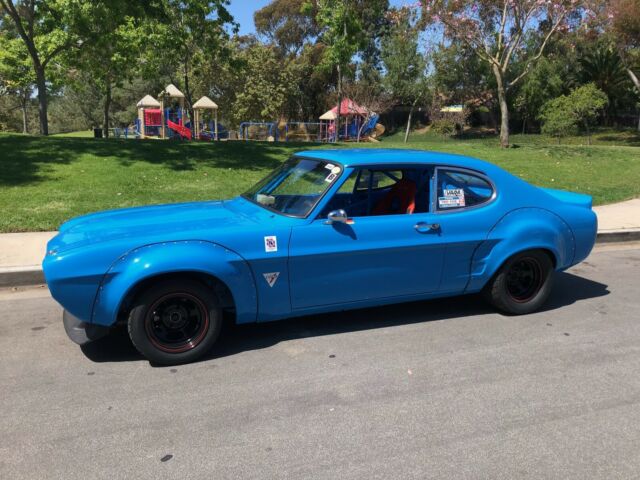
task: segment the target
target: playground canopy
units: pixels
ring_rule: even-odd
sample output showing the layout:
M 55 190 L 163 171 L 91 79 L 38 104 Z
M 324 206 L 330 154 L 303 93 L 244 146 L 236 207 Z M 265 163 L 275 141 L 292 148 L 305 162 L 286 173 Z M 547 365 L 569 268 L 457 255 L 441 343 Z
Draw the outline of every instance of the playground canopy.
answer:
M 340 107 L 340 116 L 358 115 L 361 116 L 366 117 L 369 113 L 367 109 L 357 104 L 352 100 L 348 98 L 342 100 Z M 330 110 L 326 112 L 318 118 L 321 120 L 335 120 L 337 117 L 337 105 Z
M 161 97 L 166 96 L 172 98 L 177 98 L 184 99 L 185 95 L 176 87 L 172 84 L 170 84 L 157 96 Z
M 194 119 L 195 137 L 203 139 L 210 138 L 210 134 L 206 132 L 206 125 L 203 121 L 201 125 L 200 110 L 210 110 L 214 111 L 214 118 L 213 139 L 218 140 L 218 119 L 217 117 L 218 105 L 207 96 L 203 96 L 193 104 L 194 114 L 195 118 Z
M 154 108 L 158 109 L 161 106 L 159 102 L 150 95 L 147 95 L 141 99 L 136 105 L 138 109 L 143 108 L 143 109 L 150 108 Z
M 211 110 L 218 109 L 218 105 L 214 102 L 208 97 L 207 96 L 203 96 L 197 101 L 193 104 L 193 108 L 196 109 L 209 109 Z

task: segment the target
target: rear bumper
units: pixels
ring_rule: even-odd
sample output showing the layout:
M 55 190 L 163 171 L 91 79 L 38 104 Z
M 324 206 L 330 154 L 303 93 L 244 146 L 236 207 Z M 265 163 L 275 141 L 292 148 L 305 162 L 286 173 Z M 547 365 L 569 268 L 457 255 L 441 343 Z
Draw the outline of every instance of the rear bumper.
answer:
M 109 333 L 110 328 L 99 325 L 86 323 L 71 315 L 68 311 L 64 310 L 63 317 L 63 322 L 65 330 L 69 338 L 78 345 L 83 345 L 103 337 Z

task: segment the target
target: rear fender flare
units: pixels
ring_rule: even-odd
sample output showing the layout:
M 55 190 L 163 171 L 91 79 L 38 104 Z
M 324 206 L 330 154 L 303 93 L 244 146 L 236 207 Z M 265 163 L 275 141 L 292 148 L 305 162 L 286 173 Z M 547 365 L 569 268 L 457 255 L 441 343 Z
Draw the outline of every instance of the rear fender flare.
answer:
M 193 272 L 213 276 L 226 285 L 232 294 L 236 310 L 236 323 L 255 322 L 257 317 L 257 295 L 254 277 L 248 263 L 238 254 L 220 245 L 207 241 L 189 240 L 185 241 L 166 242 L 147 245 L 131 250 L 114 262 L 102 279 L 92 310 L 92 323 L 100 325 L 109 326 L 115 323 L 123 301 L 131 290 L 142 281 L 158 275 Z
M 575 249 L 575 239 L 572 231 L 566 222 L 556 214 L 547 210 L 539 208 L 521 208 L 512 211 L 505 215 L 492 229 L 485 240 L 478 247 L 474 253 L 471 264 L 471 273 L 466 292 L 473 292 L 481 290 L 508 258 L 520 252 L 535 249 L 542 249 L 552 253 L 555 270 L 563 270 L 571 265 L 574 257 Z

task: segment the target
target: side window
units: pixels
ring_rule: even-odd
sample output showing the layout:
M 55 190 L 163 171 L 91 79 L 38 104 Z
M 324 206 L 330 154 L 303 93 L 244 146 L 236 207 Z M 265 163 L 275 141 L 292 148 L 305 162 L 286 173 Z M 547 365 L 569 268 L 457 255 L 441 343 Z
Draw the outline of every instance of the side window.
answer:
M 491 184 L 480 176 L 454 169 L 437 168 L 437 196 L 436 203 L 438 211 L 444 211 L 476 206 L 489 201 L 492 197 L 494 192 Z
M 391 187 L 403 178 L 403 172 L 399 170 L 383 170 L 374 171 L 372 170 L 363 170 L 358 182 L 357 190 L 361 191 L 365 191 L 369 188 L 369 184 L 371 181 L 371 187 L 373 190 Z
M 350 217 L 361 217 L 421 213 L 429 211 L 431 169 L 425 168 L 400 168 L 396 167 L 375 169 L 364 168 L 353 171 L 340 188 L 320 213 L 320 217 L 326 217 L 331 210 L 344 209 Z

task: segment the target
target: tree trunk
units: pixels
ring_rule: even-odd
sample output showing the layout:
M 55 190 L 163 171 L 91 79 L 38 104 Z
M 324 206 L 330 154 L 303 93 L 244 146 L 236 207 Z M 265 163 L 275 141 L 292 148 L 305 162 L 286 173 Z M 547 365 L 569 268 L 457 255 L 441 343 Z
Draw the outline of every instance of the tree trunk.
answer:
M 29 133 L 28 128 L 28 117 L 27 112 L 28 98 L 29 100 L 28 94 L 24 94 L 24 95 L 21 99 L 21 108 L 23 124 L 23 134 L 27 134 Z
M 493 70 L 496 79 L 499 104 L 501 114 L 500 143 L 501 147 L 505 148 L 509 147 L 509 114 L 505 88 L 503 78 L 503 74 L 498 66 L 494 65 Z
M 184 91 L 186 103 L 186 108 L 187 114 L 190 120 L 190 128 L 192 132 L 192 137 L 193 139 L 195 134 L 194 117 L 194 111 L 192 107 L 192 98 L 190 89 L 189 78 L 189 60 L 187 59 L 184 65 Z M 186 126 L 186 119 L 183 118 L 182 121 L 184 126 Z
M 40 65 L 34 65 L 36 76 L 36 83 L 38 91 L 39 112 L 40 134 L 45 136 L 49 134 L 48 125 L 48 103 L 46 87 L 46 80 L 44 68 Z
M 629 68 L 627 68 L 627 73 L 630 78 L 632 81 L 638 93 L 640 94 L 640 81 L 633 71 Z M 639 114 L 638 124 L 638 128 L 637 129 L 639 133 L 640 131 L 640 116 Z
M 404 139 L 404 143 L 407 143 L 410 131 L 411 124 L 413 111 L 415 106 L 415 101 L 411 106 L 408 117 L 407 121 L 405 134 Z
M 110 124 L 109 117 L 110 107 L 112 99 L 112 93 L 111 84 L 109 80 L 107 80 L 105 100 L 104 103 L 104 110 L 103 125 L 105 138 L 109 138 L 109 130 Z
M 337 113 L 335 123 L 335 132 L 336 136 L 334 141 L 338 143 L 340 131 L 340 114 L 342 99 L 342 79 L 341 66 L 337 65 L 338 78 L 337 83 L 338 102 L 337 107 Z

